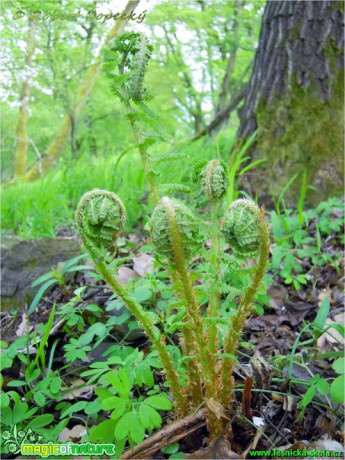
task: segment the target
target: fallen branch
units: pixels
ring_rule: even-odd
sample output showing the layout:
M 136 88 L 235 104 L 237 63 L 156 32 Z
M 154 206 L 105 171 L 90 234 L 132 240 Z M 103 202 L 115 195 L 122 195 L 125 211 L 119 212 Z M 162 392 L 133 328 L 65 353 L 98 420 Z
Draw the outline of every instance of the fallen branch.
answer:
M 203 427 L 206 425 L 206 421 L 207 409 L 202 409 L 196 413 L 188 416 L 182 419 L 179 419 L 165 427 L 154 435 L 132 449 L 125 452 L 121 458 L 122 459 L 133 459 L 146 458 L 150 455 L 166 446 L 174 443 Z

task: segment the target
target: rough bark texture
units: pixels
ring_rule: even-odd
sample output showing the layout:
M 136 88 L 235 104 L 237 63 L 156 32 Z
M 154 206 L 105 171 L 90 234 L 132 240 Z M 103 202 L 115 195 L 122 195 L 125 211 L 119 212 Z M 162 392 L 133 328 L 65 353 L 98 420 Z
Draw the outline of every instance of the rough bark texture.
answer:
M 24 77 L 24 79 L 21 90 L 20 99 L 20 105 L 16 133 L 17 141 L 15 157 L 14 176 L 19 177 L 25 175 L 27 161 L 28 139 L 27 127 L 28 113 L 30 89 L 30 76 L 29 74 Z M 29 27 L 26 56 L 25 61 L 25 71 L 29 73 L 32 66 L 32 64 L 35 46 L 35 39 L 36 21 L 32 19 L 29 19 Z
M 314 186 L 315 190 L 309 192 L 308 198 L 309 202 L 316 202 L 343 189 L 343 65 L 344 61 L 343 42 L 343 15 L 344 3 L 337 1 L 283 1 L 267 1 L 264 13 L 258 49 L 255 57 L 253 73 L 248 85 L 246 99 L 240 114 L 241 123 L 237 136 L 237 141 L 234 153 L 255 130 L 259 129 L 257 139 L 248 152 L 253 159 L 264 158 L 268 161 L 246 175 L 246 185 L 249 190 L 266 198 L 275 197 L 294 174 L 307 171 L 309 184 Z M 299 192 L 298 180 L 287 194 L 292 205 Z
M 50 144 L 42 161 L 36 164 L 30 169 L 26 175 L 27 181 L 35 180 L 49 170 L 53 164 L 60 156 L 65 147 L 70 135 L 72 127 L 72 120 L 69 114 L 64 117 L 61 126 L 51 144 Z M 101 71 L 102 61 L 100 56 L 98 56 L 95 63 L 91 66 L 84 79 L 77 90 L 76 104 L 73 111 L 74 117 L 74 123 L 76 123 L 84 107 Z M 111 40 L 123 32 L 129 20 L 117 21 L 106 37 L 105 45 Z M 126 15 L 135 10 L 141 0 L 130 0 L 127 5 L 124 11 Z

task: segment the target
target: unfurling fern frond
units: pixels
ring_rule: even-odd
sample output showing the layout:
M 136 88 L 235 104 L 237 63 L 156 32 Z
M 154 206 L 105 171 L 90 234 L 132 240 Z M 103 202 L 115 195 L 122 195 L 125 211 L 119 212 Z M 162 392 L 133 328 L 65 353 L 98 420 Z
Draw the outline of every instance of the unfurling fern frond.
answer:
M 260 212 L 258 206 L 250 200 L 246 199 L 239 199 L 231 204 L 224 216 L 223 232 L 226 240 L 229 243 L 237 257 L 246 257 L 255 256 L 259 251 L 261 243 L 261 230 L 259 225 L 260 221 Z
M 200 225 L 196 216 L 183 204 L 173 199 L 167 197 L 163 197 L 153 212 L 151 219 L 151 235 L 154 248 L 161 257 L 166 257 L 170 262 L 174 263 L 176 258 L 176 252 L 181 252 L 187 259 L 198 252 L 201 248 L 203 243 L 203 237 L 200 231 Z M 182 245 L 180 248 L 172 243 L 171 232 L 178 233 L 178 240 Z
M 122 86 L 122 96 L 126 99 L 139 103 L 145 100 L 149 94 L 144 86 L 144 79 L 147 65 L 152 55 L 152 46 L 143 34 L 134 32 L 127 32 L 114 39 L 109 45 L 107 50 L 103 53 L 104 65 L 106 74 L 116 84 Z M 117 63 L 117 67 L 118 75 L 113 71 Z M 129 77 L 126 79 L 118 79 L 124 75 Z
M 193 169 L 192 176 L 193 181 L 201 184 L 207 198 L 211 201 L 218 200 L 223 197 L 226 192 L 228 185 L 228 169 L 226 165 L 223 161 L 217 160 L 212 160 L 208 162 L 202 160 L 197 162 Z

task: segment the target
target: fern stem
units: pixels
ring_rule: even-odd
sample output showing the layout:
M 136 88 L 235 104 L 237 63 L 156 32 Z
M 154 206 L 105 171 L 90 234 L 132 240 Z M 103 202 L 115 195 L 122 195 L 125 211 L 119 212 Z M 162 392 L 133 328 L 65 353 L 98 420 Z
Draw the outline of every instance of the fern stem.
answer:
M 102 275 L 106 281 L 122 301 L 127 308 L 135 317 L 158 352 L 161 361 L 163 365 L 167 380 L 169 384 L 174 400 L 178 412 L 184 415 L 188 412 L 188 402 L 184 392 L 179 382 L 177 373 L 174 369 L 174 364 L 166 348 L 165 339 L 157 327 L 149 320 L 141 306 L 127 291 L 119 282 L 114 275 L 111 274 L 103 262 L 96 262 L 96 268 Z
M 201 317 L 186 264 L 186 258 L 184 253 L 183 244 L 178 223 L 173 206 L 170 205 L 170 201 L 166 198 L 162 198 L 161 202 L 164 206 L 165 210 L 174 257 L 174 262 L 175 268 L 181 282 L 182 292 L 185 302 L 188 315 L 192 325 L 192 333 L 199 350 L 200 356 L 201 369 L 206 392 L 206 397 L 210 398 L 214 394 L 215 374 L 215 360 L 207 346 Z
M 129 119 L 129 124 L 131 128 L 132 134 L 138 149 L 142 162 L 146 179 L 148 182 L 153 204 L 156 205 L 160 199 L 159 190 L 156 178 L 153 172 L 152 162 L 146 149 L 142 145 L 142 140 L 139 127 L 137 125 L 136 121 Z M 127 113 L 131 113 L 131 106 L 129 102 L 125 100 L 125 104 L 127 109 Z
M 80 201 L 76 211 L 76 221 L 78 232 L 83 243 L 95 264 L 96 268 L 128 309 L 136 318 L 155 347 L 158 353 L 164 369 L 174 400 L 175 405 L 178 412 L 184 415 L 188 412 L 188 401 L 184 391 L 179 382 L 177 372 L 175 371 L 173 362 L 167 350 L 164 337 L 159 330 L 152 322 L 142 307 L 128 292 L 119 282 L 115 276 L 108 269 L 105 262 L 105 251 L 110 242 L 104 237 L 108 238 L 109 234 L 104 232 L 110 228 L 114 233 L 115 238 L 119 232 L 118 226 L 114 225 L 116 219 L 122 226 L 124 219 L 124 215 L 120 215 L 116 216 L 115 212 L 119 209 L 124 213 L 124 209 L 122 203 L 116 195 L 106 191 L 100 190 L 95 190 L 85 194 Z M 109 228 L 110 220 L 113 225 Z
M 234 357 L 238 344 L 239 336 L 243 328 L 245 321 L 250 313 L 255 295 L 259 288 L 262 279 L 265 273 L 269 252 L 269 234 L 267 225 L 264 214 L 263 206 L 258 213 L 258 223 L 260 238 L 261 239 L 260 250 L 257 266 L 253 275 L 251 284 L 247 287 L 241 298 L 238 309 L 232 320 L 231 324 L 229 327 L 227 336 L 224 343 L 224 350 L 225 356 L 223 360 L 221 378 L 221 401 L 225 408 L 229 406 L 233 398 L 234 383 L 232 375 L 235 358 Z
M 173 362 L 166 348 L 165 339 L 157 327 L 149 320 L 141 306 L 127 291 L 119 282 L 108 270 L 104 263 L 100 262 L 96 263 L 96 267 L 110 286 L 126 306 L 130 312 L 134 315 L 157 350 L 165 371 L 166 377 L 170 387 L 178 412 L 186 415 L 188 407 L 188 402 L 178 379 L 178 375 L 174 368 Z
M 201 377 L 198 368 L 196 360 L 187 360 L 186 365 L 189 380 L 187 390 L 187 394 L 191 396 L 191 405 L 193 409 L 199 406 L 203 399 Z M 195 338 L 187 324 L 185 327 L 182 327 L 182 350 L 184 356 L 193 356 L 197 350 Z M 168 267 L 168 271 L 171 278 L 173 287 L 179 283 L 178 278 L 179 280 L 178 273 L 170 264 Z M 183 303 L 185 306 L 186 302 L 184 296 L 179 288 L 175 287 L 174 290 L 177 296 Z
M 217 273 L 215 281 L 210 290 L 208 313 L 208 316 L 212 318 L 217 317 L 219 313 L 218 308 L 219 299 L 218 284 L 220 278 L 219 257 L 220 246 L 219 235 L 219 216 L 221 205 L 220 200 L 216 200 L 213 204 L 212 229 L 212 241 L 210 263 Z M 211 353 L 217 353 L 218 346 L 217 333 L 217 325 L 212 321 L 210 325 L 209 332 L 209 341 L 210 349 Z

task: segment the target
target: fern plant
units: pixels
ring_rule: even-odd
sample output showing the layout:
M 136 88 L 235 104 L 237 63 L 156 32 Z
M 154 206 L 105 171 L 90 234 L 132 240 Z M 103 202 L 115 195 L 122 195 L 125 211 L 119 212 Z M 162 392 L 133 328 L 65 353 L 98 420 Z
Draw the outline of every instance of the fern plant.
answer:
M 81 199 L 76 212 L 76 221 L 79 234 L 97 269 L 129 310 L 135 317 L 158 352 L 173 399 L 174 407 L 178 416 L 184 416 L 204 404 L 208 409 L 208 426 L 211 437 L 216 437 L 223 431 L 230 411 L 234 393 L 232 372 L 238 341 L 245 321 L 249 314 L 266 268 L 269 248 L 269 234 L 263 210 L 250 200 L 241 199 L 234 202 L 224 212 L 222 200 L 227 191 L 229 174 L 226 165 L 218 160 L 197 163 L 193 176 L 211 204 L 210 219 L 201 219 L 181 201 L 162 195 L 162 189 L 158 181 L 159 173 L 156 166 L 168 157 L 150 154 L 149 147 L 162 138 L 156 122 L 157 117 L 146 104 L 151 96 L 144 83 L 145 72 L 153 49 L 145 36 L 130 31 L 115 39 L 105 54 L 106 72 L 110 79 L 112 90 L 122 101 L 141 158 L 155 208 L 151 218 L 151 236 L 157 259 L 167 268 L 176 297 L 170 307 L 177 311 L 174 329 L 179 335 L 184 364 L 187 372 L 187 381 L 180 379 L 166 345 L 166 340 L 162 332 L 155 324 L 154 314 L 144 309 L 131 293 L 119 283 L 112 259 L 111 249 L 123 227 L 126 213 L 120 198 L 112 192 L 96 189 L 85 194 Z M 230 316 L 220 316 L 220 303 L 223 293 L 231 291 L 232 287 L 226 284 L 224 275 L 235 257 L 236 265 L 247 259 L 256 262 L 247 270 L 251 281 L 241 294 L 237 310 Z M 197 255 L 208 262 L 213 279 L 207 291 L 208 309 L 203 314 L 201 308 L 202 299 L 194 284 L 191 269 L 192 258 Z M 226 245 L 231 247 L 233 255 L 223 252 Z M 207 240 L 211 242 L 205 250 L 205 244 Z

